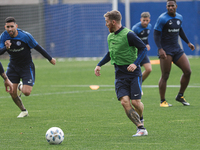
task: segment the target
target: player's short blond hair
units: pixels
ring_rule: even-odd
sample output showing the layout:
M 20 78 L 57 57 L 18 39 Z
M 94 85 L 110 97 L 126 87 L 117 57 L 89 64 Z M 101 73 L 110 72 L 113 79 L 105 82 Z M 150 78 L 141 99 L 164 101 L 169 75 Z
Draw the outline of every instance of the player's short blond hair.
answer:
M 148 12 L 145 12 L 141 13 L 141 18 L 150 18 L 150 13 Z
M 104 17 L 108 17 L 110 21 L 111 20 L 115 20 L 116 22 L 120 22 L 122 18 L 121 13 L 120 12 L 116 10 L 111 10 L 113 11 L 110 11 L 105 14 L 104 13 Z

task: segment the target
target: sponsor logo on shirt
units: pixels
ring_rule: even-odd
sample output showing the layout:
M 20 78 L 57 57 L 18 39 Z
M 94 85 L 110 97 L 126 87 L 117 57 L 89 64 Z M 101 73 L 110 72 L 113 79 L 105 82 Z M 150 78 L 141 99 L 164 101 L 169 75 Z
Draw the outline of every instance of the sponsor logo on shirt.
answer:
M 24 47 L 19 48 L 21 49 L 7 49 L 10 51 L 14 52 L 18 52 L 24 50 Z
M 168 32 L 179 32 L 179 29 L 168 29 Z
M 141 40 L 147 40 L 149 38 L 147 37 L 142 37 Z

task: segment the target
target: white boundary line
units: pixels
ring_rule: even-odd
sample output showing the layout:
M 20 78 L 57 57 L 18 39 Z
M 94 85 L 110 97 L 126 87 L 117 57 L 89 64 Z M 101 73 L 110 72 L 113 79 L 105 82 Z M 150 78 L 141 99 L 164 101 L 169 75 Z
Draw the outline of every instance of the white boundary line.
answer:
M 31 94 L 31 96 L 52 95 L 68 94 L 81 93 L 97 92 L 100 91 L 114 91 L 114 85 L 98 85 L 101 87 L 109 87 L 109 89 L 105 89 L 91 90 L 92 89 L 87 90 L 79 91 L 81 90 L 73 91 L 59 92 L 45 93 L 35 94 Z M 90 85 L 51 85 L 51 87 L 88 87 L 88 89 Z M 158 85 L 144 85 L 141 87 L 146 88 L 158 88 Z M 173 88 L 178 88 L 181 86 L 179 85 L 169 85 L 166 87 Z M 11 98 L 10 96 L 1 96 L 0 99 Z M 200 88 L 200 86 L 188 86 L 188 88 Z
M 91 85 L 51 85 L 51 87 L 88 87 Z M 142 85 L 142 88 L 158 88 L 158 85 Z M 99 85 L 99 87 L 114 87 L 114 85 Z M 180 87 L 180 85 L 167 85 L 167 87 Z M 189 84 L 188 88 L 200 88 L 200 86 L 191 86 L 193 85 L 190 86 Z

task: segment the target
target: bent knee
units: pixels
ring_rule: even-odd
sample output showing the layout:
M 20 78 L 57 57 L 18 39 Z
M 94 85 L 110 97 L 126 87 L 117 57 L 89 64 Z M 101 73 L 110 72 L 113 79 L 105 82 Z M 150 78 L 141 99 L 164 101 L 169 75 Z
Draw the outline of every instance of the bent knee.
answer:
M 163 80 L 167 81 L 169 77 L 169 74 L 167 73 L 165 74 L 163 74 L 162 77 Z
M 152 68 L 148 68 L 147 67 L 146 72 L 151 73 L 152 72 Z
M 23 91 L 23 93 L 25 96 L 29 96 L 31 93 L 31 91 Z
M 185 77 L 186 76 L 190 76 L 192 72 L 191 70 L 186 70 L 188 71 L 184 72 Z
M 30 92 L 29 92 L 22 93 L 26 96 L 28 96 L 32 93 Z

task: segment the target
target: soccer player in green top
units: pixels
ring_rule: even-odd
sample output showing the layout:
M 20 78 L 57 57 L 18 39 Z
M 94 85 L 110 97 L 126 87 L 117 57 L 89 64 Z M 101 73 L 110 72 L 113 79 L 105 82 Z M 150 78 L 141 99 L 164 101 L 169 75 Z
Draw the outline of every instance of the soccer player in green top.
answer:
M 134 136 L 140 136 L 149 135 L 145 127 L 144 129 L 143 118 L 143 112 L 144 106 L 141 100 L 141 96 L 142 88 L 141 90 L 142 78 L 142 74 L 140 66 L 140 63 L 143 59 L 146 54 L 147 50 L 146 46 L 141 40 L 134 32 L 129 29 L 122 27 L 121 22 L 122 17 L 120 11 L 114 10 L 104 14 L 105 20 L 110 33 L 107 38 L 109 50 L 102 60 L 98 63 L 94 71 L 96 76 L 100 76 L 101 66 L 105 64 L 110 61 L 113 66 L 114 64 L 115 70 L 115 89 L 118 100 L 120 101 L 128 117 L 137 127 L 137 132 Z

